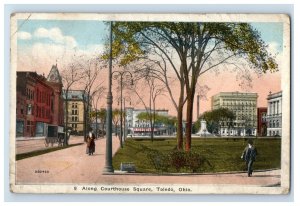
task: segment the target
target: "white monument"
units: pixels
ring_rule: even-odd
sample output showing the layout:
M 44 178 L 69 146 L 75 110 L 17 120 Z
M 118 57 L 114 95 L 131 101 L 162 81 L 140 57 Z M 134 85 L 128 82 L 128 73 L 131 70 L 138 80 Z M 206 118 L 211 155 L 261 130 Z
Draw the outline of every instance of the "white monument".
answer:
M 210 134 L 207 130 L 206 125 L 206 121 L 205 120 L 201 120 L 200 123 L 201 123 L 200 128 L 198 132 L 195 134 L 202 136 L 210 135 Z

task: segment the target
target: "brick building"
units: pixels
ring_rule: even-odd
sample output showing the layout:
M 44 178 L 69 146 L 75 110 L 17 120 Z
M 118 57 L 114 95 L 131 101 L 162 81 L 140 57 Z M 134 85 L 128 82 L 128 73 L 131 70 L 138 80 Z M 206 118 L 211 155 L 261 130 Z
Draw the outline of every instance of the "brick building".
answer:
M 29 137 L 46 136 L 48 127 L 48 125 L 63 126 L 63 115 L 64 115 L 62 106 L 63 104 L 63 100 L 61 96 L 62 89 L 62 85 L 56 82 L 52 82 L 50 78 L 46 79 L 44 75 L 40 75 L 35 72 L 17 72 L 17 88 L 16 95 L 17 93 L 16 124 L 16 137 Z
M 267 134 L 267 123 L 266 119 L 267 115 L 267 107 L 261 107 L 257 108 L 257 135 L 260 136 L 266 136 Z
M 17 75 L 17 90 L 16 95 L 17 93 L 16 116 L 16 136 L 34 136 L 35 132 L 35 128 L 34 124 L 35 120 L 34 114 L 35 116 L 35 107 L 34 109 L 35 101 L 35 96 L 36 92 L 35 90 L 36 86 L 35 75 L 33 72 L 18 72 Z

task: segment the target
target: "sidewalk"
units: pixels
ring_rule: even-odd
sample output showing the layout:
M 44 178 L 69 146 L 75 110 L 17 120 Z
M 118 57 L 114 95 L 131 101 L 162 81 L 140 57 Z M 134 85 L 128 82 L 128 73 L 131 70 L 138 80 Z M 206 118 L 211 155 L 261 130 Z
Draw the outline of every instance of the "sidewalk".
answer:
M 42 155 L 20 160 L 16 162 L 16 184 L 51 184 L 55 183 L 74 184 L 83 184 L 87 183 L 92 184 L 141 184 L 145 183 L 152 184 L 216 184 L 241 185 L 262 186 L 276 186 L 280 185 L 280 170 L 275 170 L 259 172 L 254 172 L 252 177 L 247 177 L 246 173 L 213 174 L 197 175 L 183 175 L 173 176 L 163 175 L 121 174 L 116 173 L 111 175 L 104 175 L 102 174 L 105 163 L 105 147 L 106 139 L 98 139 L 96 142 L 96 152 L 92 157 L 85 154 L 86 145 L 85 144 L 49 153 Z M 113 154 L 118 150 L 119 144 L 119 139 L 113 136 Z M 119 168 L 115 168 L 115 170 L 119 170 Z

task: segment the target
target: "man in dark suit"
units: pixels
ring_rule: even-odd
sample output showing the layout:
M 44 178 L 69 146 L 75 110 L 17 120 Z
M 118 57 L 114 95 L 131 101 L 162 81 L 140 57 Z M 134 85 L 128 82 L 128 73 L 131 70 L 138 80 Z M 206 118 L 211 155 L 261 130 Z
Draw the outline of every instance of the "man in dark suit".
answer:
M 247 169 L 248 177 L 252 176 L 253 168 L 253 164 L 256 159 L 257 151 L 258 150 L 254 147 L 253 142 L 250 138 L 248 141 L 248 144 L 244 150 L 242 154 L 241 158 L 245 161 Z

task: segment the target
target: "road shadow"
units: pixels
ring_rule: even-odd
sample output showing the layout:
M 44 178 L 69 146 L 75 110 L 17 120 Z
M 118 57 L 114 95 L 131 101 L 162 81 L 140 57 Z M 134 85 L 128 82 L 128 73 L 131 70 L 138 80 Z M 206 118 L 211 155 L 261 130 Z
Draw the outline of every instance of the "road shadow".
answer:
M 103 156 L 105 154 L 95 154 L 91 155 L 85 154 L 88 156 Z

